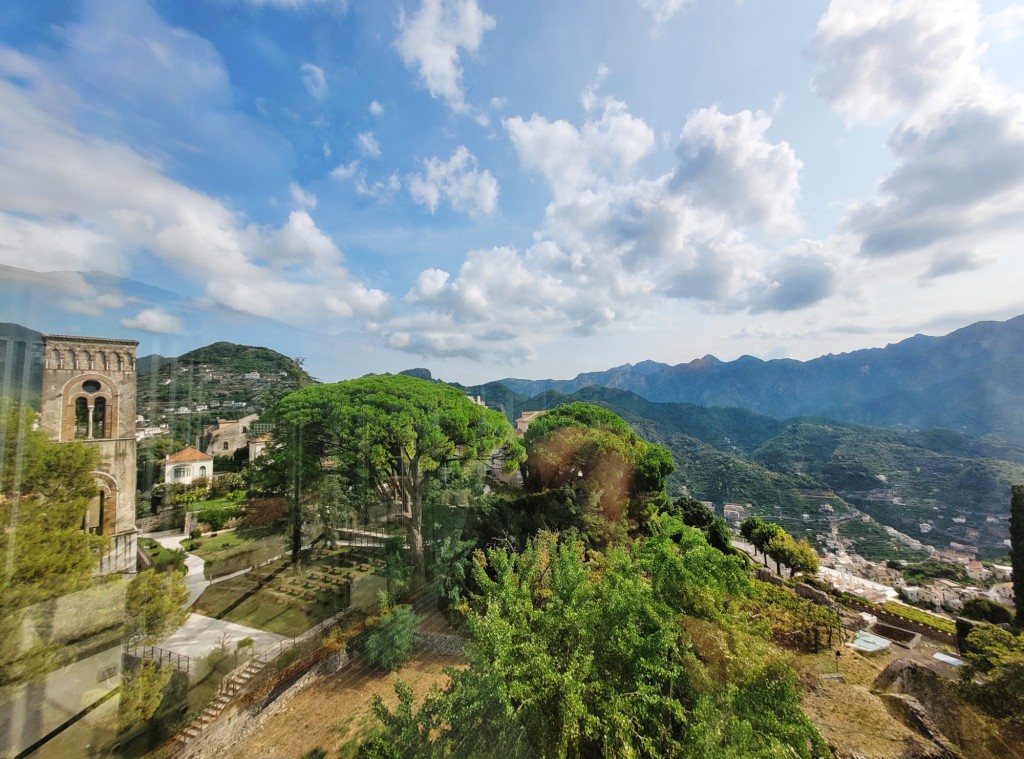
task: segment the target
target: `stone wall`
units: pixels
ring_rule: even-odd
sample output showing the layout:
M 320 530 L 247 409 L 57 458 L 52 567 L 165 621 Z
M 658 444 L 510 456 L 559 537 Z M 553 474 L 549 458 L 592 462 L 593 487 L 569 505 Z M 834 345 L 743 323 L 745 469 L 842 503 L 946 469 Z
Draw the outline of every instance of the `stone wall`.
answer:
M 851 608 L 869 613 L 882 622 L 902 629 L 918 633 L 924 637 L 942 642 L 955 647 L 957 644 L 955 635 L 950 634 L 920 623 L 899 616 L 886 611 L 880 607 L 858 602 L 851 599 L 844 599 L 843 603 Z
M 231 707 L 206 729 L 202 735 L 188 744 L 178 757 L 192 759 L 220 759 L 235 755 L 233 749 L 239 742 L 254 733 L 269 718 L 281 712 L 293 697 L 306 688 L 318 677 L 335 673 L 347 667 L 351 661 L 346 647 L 328 656 L 283 691 L 245 707 Z

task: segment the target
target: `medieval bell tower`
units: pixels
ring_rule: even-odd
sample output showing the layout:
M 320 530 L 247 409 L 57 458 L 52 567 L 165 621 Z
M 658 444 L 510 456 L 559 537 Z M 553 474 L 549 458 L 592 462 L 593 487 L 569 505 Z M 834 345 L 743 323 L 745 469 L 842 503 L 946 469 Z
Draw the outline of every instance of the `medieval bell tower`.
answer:
M 41 399 L 41 429 L 52 439 L 59 442 L 77 441 L 94 448 L 98 455 L 97 469 L 93 472 L 99 491 L 83 520 L 83 530 L 111 537 L 111 550 L 101 561 L 98 574 L 134 571 L 136 559 L 135 495 L 136 485 L 136 379 L 135 368 L 137 341 L 87 337 L 44 335 L 44 362 Z

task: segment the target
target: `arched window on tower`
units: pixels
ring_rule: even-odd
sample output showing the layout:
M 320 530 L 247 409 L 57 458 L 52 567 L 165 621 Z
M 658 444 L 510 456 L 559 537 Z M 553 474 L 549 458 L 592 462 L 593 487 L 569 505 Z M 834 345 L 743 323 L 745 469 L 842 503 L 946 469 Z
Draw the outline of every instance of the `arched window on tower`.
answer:
M 53 368 L 58 369 L 63 369 L 63 357 L 61 351 L 58 349 L 54 349 L 52 352 L 52 364 Z
M 107 363 L 107 354 L 103 351 L 98 351 L 96 358 L 96 368 L 102 371 L 104 371 L 108 368 Z
M 78 397 L 75 401 L 75 418 L 74 437 L 77 439 L 83 439 L 88 437 L 89 419 L 89 410 L 86 398 L 82 397 Z
M 93 411 L 92 434 L 92 438 L 103 438 L 107 437 L 106 430 L 106 419 L 107 403 L 105 398 L 100 397 L 95 399 Z

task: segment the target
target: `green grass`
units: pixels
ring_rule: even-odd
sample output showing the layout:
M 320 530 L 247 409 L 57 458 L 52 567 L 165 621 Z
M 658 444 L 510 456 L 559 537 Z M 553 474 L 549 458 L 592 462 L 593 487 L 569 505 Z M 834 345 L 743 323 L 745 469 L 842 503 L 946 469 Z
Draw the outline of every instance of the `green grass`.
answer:
M 250 567 L 286 552 L 286 547 L 281 533 L 270 532 L 266 529 L 241 529 L 231 532 L 220 533 L 215 536 L 204 536 L 198 540 L 199 546 L 191 552 L 207 561 L 203 571 L 207 578 L 215 578 Z
M 189 508 L 191 511 L 200 512 L 209 509 L 230 507 L 243 505 L 245 500 L 244 497 L 239 499 L 220 498 L 194 502 Z
M 197 612 L 247 626 L 291 637 L 301 633 L 340 610 L 335 604 L 309 601 L 298 607 L 295 601 L 287 604 L 275 593 L 265 590 L 256 590 L 252 595 L 230 610 L 226 611 L 237 602 L 240 597 L 254 590 L 255 584 L 245 576 L 209 586 L 194 606 Z
M 888 612 L 904 618 L 947 633 L 955 635 L 956 631 L 955 623 L 951 620 L 940 618 L 918 609 L 891 602 L 886 602 L 880 607 Z

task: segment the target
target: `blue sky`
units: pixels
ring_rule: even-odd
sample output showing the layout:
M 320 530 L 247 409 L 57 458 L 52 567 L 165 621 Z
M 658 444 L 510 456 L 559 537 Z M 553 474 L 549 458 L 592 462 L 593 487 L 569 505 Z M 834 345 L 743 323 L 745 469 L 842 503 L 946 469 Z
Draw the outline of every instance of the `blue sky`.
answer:
M 445 379 L 475 382 L 507 376 L 560 377 L 646 359 L 677 363 L 705 355 L 801 358 L 883 344 L 920 332 L 939 334 L 981 319 L 1003 319 L 1024 312 L 1024 37 L 1024 5 L 950 0 L 850 1 L 579 0 L 503 3 L 486 0 L 189 0 L 13 1 L 0 24 L 0 319 L 54 332 L 127 336 L 141 340 L 140 352 L 171 355 L 224 338 L 304 356 L 313 373 L 328 380 L 424 365 Z

